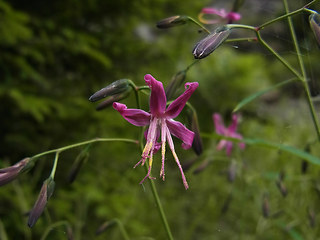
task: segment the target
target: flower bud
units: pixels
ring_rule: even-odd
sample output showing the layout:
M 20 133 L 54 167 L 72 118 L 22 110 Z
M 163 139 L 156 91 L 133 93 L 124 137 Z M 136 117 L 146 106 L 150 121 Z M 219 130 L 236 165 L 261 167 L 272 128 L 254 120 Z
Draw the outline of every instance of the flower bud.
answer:
M 237 163 L 234 161 L 232 161 L 229 166 L 228 171 L 228 181 L 232 183 L 235 180 L 237 171 Z
M 185 71 L 181 71 L 174 75 L 170 82 L 166 88 L 165 90 L 166 96 L 168 100 L 173 98 L 175 93 L 176 93 L 177 89 L 185 82 L 186 76 L 186 71 L 184 70 Z
M 186 24 L 189 19 L 188 16 L 182 16 L 176 15 L 178 16 L 173 16 L 163 19 L 158 22 L 157 22 L 156 26 L 161 29 L 164 29 L 173 27 L 181 25 Z
M 193 50 L 193 54 L 196 59 L 201 59 L 209 55 L 210 54 L 224 42 L 228 37 L 231 31 L 231 29 L 226 26 L 224 26 L 217 28 L 214 32 L 198 42 L 195 46 Z
M 53 178 L 50 177 L 46 180 L 45 180 L 43 184 L 39 195 L 37 200 L 34 205 L 29 215 L 28 224 L 29 227 L 32 228 L 38 219 L 41 215 L 44 210 L 47 203 L 47 202 L 52 195 L 54 190 L 55 183 L 53 179 Z
M 130 80 L 128 79 L 121 79 L 114 82 L 107 86 L 108 87 L 103 88 L 92 95 L 89 99 L 89 101 L 94 102 L 99 100 L 108 96 L 111 96 L 123 93 L 129 91 L 127 90 L 132 90 L 132 88 L 130 84 Z
M 204 160 L 193 172 L 193 174 L 198 174 L 205 170 L 206 168 L 210 163 L 208 160 Z
M 263 197 L 262 208 L 262 212 L 264 217 L 267 218 L 270 216 L 270 209 L 268 196 L 265 194 Z
M 104 222 L 96 231 L 96 235 L 99 235 L 108 229 L 112 227 L 117 223 L 116 220 L 112 220 L 110 221 Z
M 89 151 L 88 153 L 86 149 L 80 153 L 77 157 L 73 164 L 69 173 L 68 179 L 69 183 L 73 183 L 77 176 L 83 164 L 88 160 L 89 156 Z
M 199 127 L 197 115 L 195 111 L 190 112 L 188 115 L 190 128 L 190 129 L 193 133 L 194 131 L 194 137 L 192 145 L 192 147 L 194 151 L 198 156 L 202 154 L 203 148 L 202 139 L 201 139 Z
M 309 223 L 312 228 L 314 228 L 316 225 L 316 215 L 314 209 L 310 208 L 308 208 L 308 213 Z
M 21 173 L 27 169 L 28 168 L 29 168 L 31 158 L 24 158 L 24 159 L 20 161 L 14 165 L 6 168 L 0 169 L 0 186 L 2 186 L 12 181 L 18 177 L 20 173 Z
M 320 14 L 318 13 L 314 13 L 310 15 L 309 20 L 311 28 L 314 34 L 319 45 L 320 47 Z
M 287 189 L 285 185 L 282 181 L 278 180 L 276 181 L 276 185 L 281 193 L 283 197 L 286 197 L 288 193 Z
M 128 89 L 126 92 L 112 96 L 111 96 L 105 100 L 98 104 L 98 106 L 96 108 L 97 112 L 98 111 L 102 110 L 112 105 L 113 102 L 116 102 L 121 100 L 127 97 L 131 91 L 131 89 Z

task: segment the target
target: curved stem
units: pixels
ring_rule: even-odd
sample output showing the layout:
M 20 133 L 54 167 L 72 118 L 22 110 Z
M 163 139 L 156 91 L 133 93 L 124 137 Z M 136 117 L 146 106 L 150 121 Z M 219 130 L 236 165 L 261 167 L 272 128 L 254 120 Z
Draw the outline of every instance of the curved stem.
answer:
M 209 34 L 211 33 L 208 29 L 201 24 L 193 18 L 189 16 L 188 15 L 188 19 L 192 22 L 198 26 L 202 29 Z
M 303 78 L 300 73 L 299 73 L 284 59 L 274 50 L 263 40 L 261 36 L 259 31 L 256 31 L 256 34 L 259 42 L 269 51 L 281 62 L 296 76 L 299 80 L 303 81 Z
M 66 221 L 60 221 L 58 222 L 57 222 L 47 227 L 44 233 L 41 238 L 41 240 L 45 240 L 48 236 L 51 231 L 55 228 L 60 227 L 58 226 L 63 226 L 63 225 L 67 227 L 67 228 L 70 227 L 69 223 Z
M 32 159 L 36 159 L 45 155 L 58 152 L 60 153 L 63 151 L 73 148 L 88 144 L 96 142 L 110 142 L 115 141 L 131 143 L 137 144 L 140 142 L 137 140 L 121 138 L 96 138 L 94 139 L 93 139 L 77 143 L 66 146 L 60 148 L 54 149 L 37 154 L 31 157 Z
M 130 240 L 130 239 L 122 223 L 119 219 L 115 219 L 116 222 L 118 226 L 121 233 L 121 234 L 125 240 Z
M 55 155 L 54 163 L 50 176 L 50 178 L 54 179 L 55 174 L 56 170 L 59 157 L 59 153 L 61 152 L 57 151 Z
M 293 25 L 291 17 L 288 17 L 288 22 L 290 30 L 294 45 L 297 55 L 298 60 L 302 74 L 302 80 L 307 97 L 307 99 L 310 111 L 312 118 L 317 134 L 319 140 L 320 142 L 320 128 L 319 124 L 314 107 L 312 100 L 311 94 L 307 81 L 307 76 L 304 64 L 299 46 L 298 42 Z M 283 0 L 284 6 L 287 13 L 289 12 L 289 10 L 287 0 Z

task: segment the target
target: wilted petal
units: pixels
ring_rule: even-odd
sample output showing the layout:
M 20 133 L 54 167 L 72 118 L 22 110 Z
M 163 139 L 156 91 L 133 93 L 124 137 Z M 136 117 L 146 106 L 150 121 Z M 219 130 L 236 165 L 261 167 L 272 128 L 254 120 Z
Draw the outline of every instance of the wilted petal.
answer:
M 146 83 L 150 88 L 151 89 L 150 102 L 150 111 L 153 116 L 157 116 L 164 113 L 166 106 L 166 97 L 162 82 L 156 80 L 152 75 L 148 74 L 144 77 Z
M 128 122 L 136 126 L 144 126 L 149 124 L 150 123 L 151 115 L 148 113 L 142 110 L 138 109 L 128 109 L 126 105 L 120 103 L 114 102 L 113 104 L 113 108 L 119 112 Z
M 186 83 L 185 86 L 186 91 L 182 94 L 175 100 L 169 105 L 166 111 L 166 117 L 169 118 L 174 118 L 178 116 L 184 107 L 186 103 L 196 89 L 199 85 L 197 82 L 193 82 L 191 83 Z
M 214 114 L 213 115 L 213 119 L 215 127 L 216 133 L 222 135 L 225 133 L 225 128 L 220 114 L 216 113 Z
M 169 130 L 171 134 L 180 139 L 183 141 L 182 146 L 182 148 L 187 149 L 191 147 L 192 145 L 193 140 L 194 136 L 194 133 L 188 129 L 181 123 L 177 121 L 171 120 L 167 120 L 166 123 Z

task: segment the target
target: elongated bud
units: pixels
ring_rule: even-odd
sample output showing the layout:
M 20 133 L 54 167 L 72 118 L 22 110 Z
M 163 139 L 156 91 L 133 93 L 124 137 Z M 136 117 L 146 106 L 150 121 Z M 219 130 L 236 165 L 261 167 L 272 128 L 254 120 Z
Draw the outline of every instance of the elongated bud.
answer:
M 89 152 L 85 151 L 86 152 L 82 151 L 77 157 L 73 164 L 69 173 L 68 179 L 69 183 L 73 183 L 77 176 L 80 171 L 80 170 L 84 163 L 88 160 L 89 156 Z
M 184 163 L 182 163 L 182 167 L 185 172 L 189 170 L 198 159 L 198 157 L 196 157 Z
M 264 217 L 267 218 L 270 216 L 270 209 L 268 196 L 265 193 L 263 197 L 262 208 L 262 212 Z
M 228 181 L 232 183 L 232 181 L 233 183 L 236 177 L 237 167 L 237 163 L 234 161 L 232 161 L 229 166 L 228 171 Z
M 20 161 L 14 165 L 6 168 L 0 169 L 0 186 L 2 186 L 12 181 L 18 177 L 23 171 L 25 171 L 31 167 L 30 158 L 24 158 L 24 159 Z
M 34 205 L 29 215 L 28 224 L 29 227 L 32 228 L 38 219 L 41 215 L 44 210 L 47 203 L 49 199 L 52 195 L 54 190 L 55 183 L 53 179 L 50 177 L 46 180 L 45 180 L 43 184 L 39 195 L 37 200 Z
M 232 194 L 230 193 L 224 203 L 221 209 L 221 213 L 223 214 L 227 213 L 227 212 L 229 209 L 230 204 L 232 200 Z
M 89 99 L 89 101 L 94 102 L 106 97 L 115 95 L 120 94 L 132 89 L 132 88 L 130 84 L 130 80 L 128 79 L 121 79 L 114 82 L 107 86 L 108 87 L 103 88 L 92 95 Z
M 111 96 L 105 100 L 98 104 L 98 106 L 96 108 L 97 112 L 98 111 L 102 110 L 112 105 L 113 102 L 117 102 L 125 98 L 130 94 L 131 90 L 131 88 L 126 91 L 126 92 L 112 96 Z
M 285 185 L 282 181 L 278 180 L 276 181 L 276 185 L 281 193 L 283 197 L 286 197 L 288 193 L 287 189 Z
M 319 45 L 320 47 L 320 14 L 318 13 L 314 13 L 310 15 L 309 20 L 311 28 L 314 34 Z
M 194 151 L 198 156 L 202 154 L 203 148 L 202 140 L 200 134 L 199 126 L 198 122 L 197 113 L 194 111 L 188 111 L 189 114 L 188 115 L 189 124 L 188 124 L 191 131 L 194 132 L 194 137 L 192 145 L 192 147 Z
M 207 166 L 208 166 L 210 162 L 208 160 L 204 160 L 199 166 L 199 167 L 194 170 L 193 173 L 194 174 L 198 174 L 205 170 Z
M 217 28 L 214 32 L 198 42 L 195 46 L 193 50 L 193 54 L 196 59 L 201 59 L 209 55 L 210 54 L 222 44 L 228 37 L 230 35 L 231 29 L 226 26 L 224 26 Z
M 182 16 L 178 15 L 176 16 L 172 16 L 161 20 L 157 22 L 156 26 L 161 29 L 164 29 L 173 27 L 185 24 L 187 23 L 189 19 L 188 16 Z
M 308 208 L 308 216 L 310 225 L 313 229 L 316 225 L 316 215 L 314 209 Z
M 112 227 L 116 224 L 116 220 L 112 220 L 110 221 L 104 222 L 96 231 L 96 235 L 99 235 L 108 229 Z
M 186 77 L 186 71 L 181 71 L 179 72 L 173 76 L 170 82 L 167 86 L 165 90 L 166 95 L 167 99 L 168 100 L 172 99 L 177 90 L 185 81 Z
M 301 165 L 301 173 L 304 174 L 307 172 L 309 164 L 306 160 L 302 160 Z M 307 144 L 304 149 L 305 152 L 309 153 L 311 152 L 310 145 L 311 144 Z

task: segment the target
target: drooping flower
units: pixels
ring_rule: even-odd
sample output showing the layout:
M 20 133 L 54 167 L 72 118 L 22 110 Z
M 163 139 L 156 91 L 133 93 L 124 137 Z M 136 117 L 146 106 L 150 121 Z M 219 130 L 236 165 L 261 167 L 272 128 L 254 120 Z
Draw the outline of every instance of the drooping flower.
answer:
M 232 115 L 232 123 L 229 127 L 225 127 L 222 120 L 221 115 L 217 113 L 216 113 L 214 114 L 213 115 L 213 119 L 216 131 L 217 134 L 232 138 L 242 139 L 242 135 L 236 132 L 238 123 L 239 115 L 235 114 Z M 217 150 L 222 150 L 220 149 L 226 148 L 226 152 L 229 157 L 230 155 L 233 147 L 233 143 L 232 141 L 224 140 L 225 139 L 221 140 L 217 146 Z M 238 144 L 241 149 L 245 149 L 245 143 L 241 142 Z
M 200 13 L 198 17 L 200 21 L 201 22 L 205 24 L 227 23 L 231 23 L 235 21 L 237 21 L 241 19 L 241 15 L 239 13 L 233 12 L 228 12 L 224 9 L 208 8 L 203 8 Z M 206 15 L 214 15 L 215 17 L 216 18 L 208 19 L 204 17 Z
M 182 140 L 182 148 L 186 149 L 191 148 L 194 136 L 194 133 L 188 129 L 180 122 L 173 120 L 175 118 L 179 115 L 189 98 L 198 86 L 198 82 L 185 83 L 185 92 L 182 94 L 167 107 L 166 108 L 167 101 L 164 89 L 162 83 L 158 81 L 149 74 L 144 77 L 146 83 L 151 90 L 150 101 L 150 113 L 139 109 L 128 109 L 126 105 L 115 102 L 113 104 L 114 109 L 118 111 L 128 122 L 136 126 L 144 126 L 149 125 L 146 135 L 146 144 L 143 150 L 141 159 L 134 167 L 138 166 L 139 164 L 144 165 L 148 158 L 148 172 L 144 179 L 139 183 L 141 183 L 147 178 L 152 179 L 151 174 L 153 155 L 161 146 L 162 161 L 160 173 L 160 176 L 164 181 L 165 177 L 164 164 L 165 160 L 166 142 L 168 142 L 169 147 L 178 166 L 182 176 L 183 183 L 186 189 L 189 187 L 187 182 L 173 144 L 172 135 Z M 160 134 L 161 132 L 161 143 L 158 143 L 157 140 Z

